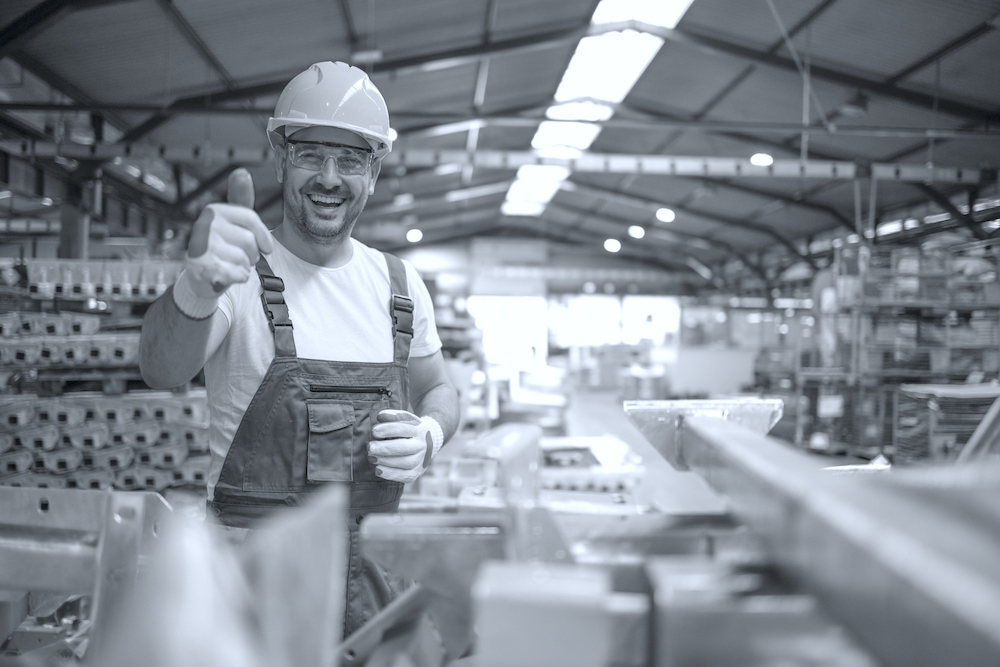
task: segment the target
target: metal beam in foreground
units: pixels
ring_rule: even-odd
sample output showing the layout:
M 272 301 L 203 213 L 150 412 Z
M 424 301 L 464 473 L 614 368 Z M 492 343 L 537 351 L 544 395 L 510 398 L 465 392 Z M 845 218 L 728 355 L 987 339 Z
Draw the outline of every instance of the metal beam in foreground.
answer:
M 821 471 L 821 463 L 792 447 L 716 417 L 694 416 L 677 421 L 676 456 L 731 501 L 734 513 L 761 538 L 777 567 L 800 587 L 817 595 L 830 615 L 852 631 L 866 647 L 888 667 L 929 667 L 943 665 L 996 666 L 1000 660 L 1000 464 L 899 471 L 876 475 L 843 476 Z M 637 423 L 651 440 L 664 435 Z M 661 422 L 645 421 L 647 427 Z

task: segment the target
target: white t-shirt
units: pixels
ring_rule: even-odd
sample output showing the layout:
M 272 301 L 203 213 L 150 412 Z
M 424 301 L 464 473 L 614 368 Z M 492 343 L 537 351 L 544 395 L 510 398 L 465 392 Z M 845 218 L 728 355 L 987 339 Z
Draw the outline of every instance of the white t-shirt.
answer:
M 274 239 L 275 250 L 266 258 L 275 275 L 285 282 L 284 299 L 288 306 L 298 358 L 384 363 L 393 361 L 392 321 L 389 306 L 391 291 L 387 265 L 383 254 L 351 238 L 353 256 L 346 265 L 336 268 L 325 268 L 302 261 Z M 204 366 L 211 423 L 209 432 L 212 460 L 208 481 L 209 499 L 213 496 L 227 452 L 238 427 L 274 356 L 274 339 L 266 320 L 260 298 L 262 288 L 255 271 L 246 283 L 231 286 L 220 299 L 219 307 L 230 322 L 229 332 L 220 347 Z M 409 356 L 420 357 L 435 353 L 442 347 L 434 321 L 433 306 L 427 288 L 411 264 L 404 260 L 410 298 L 414 301 L 413 335 Z

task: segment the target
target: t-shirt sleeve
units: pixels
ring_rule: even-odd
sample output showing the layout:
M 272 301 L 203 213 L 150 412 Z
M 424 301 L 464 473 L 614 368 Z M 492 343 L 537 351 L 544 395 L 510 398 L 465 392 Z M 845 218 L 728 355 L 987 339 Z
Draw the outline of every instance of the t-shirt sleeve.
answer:
M 441 349 L 442 343 L 437 331 L 434 315 L 434 306 L 426 286 L 415 269 L 408 261 L 404 260 L 408 283 L 409 293 L 414 302 L 414 334 L 411 344 L 410 357 L 419 357 L 431 355 Z

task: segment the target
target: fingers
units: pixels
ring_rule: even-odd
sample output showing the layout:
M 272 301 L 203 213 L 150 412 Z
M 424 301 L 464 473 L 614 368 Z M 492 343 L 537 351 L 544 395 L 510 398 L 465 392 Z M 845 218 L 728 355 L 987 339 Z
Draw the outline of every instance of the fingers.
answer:
M 410 470 L 401 470 L 394 468 L 388 468 L 376 467 L 376 476 L 389 481 L 393 481 L 405 484 L 411 483 L 419 477 L 420 471 Z
M 374 440 L 368 443 L 368 456 L 376 458 L 380 461 L 389 457 L 416 457 L 416 463 L 418 464 L 422 461 L 426 447 L 422 439 L 416 438 L 398 438 L 389 440 Z
M 229 204 L 211 204 L 207 208 L 212 210 L 214 215 L 212 222 L 213 228 L 216 224 L 223 226 L 227 223 L 247 229 L 251 232 L 260 251 L 264 253 L 270 253 L 273 249 L 273 243 L 270 231 L 253 210 L 246 207 Z
M 392 422 L 403 422 L 416 425 L 420 423 L 420 419 L 414 414 L 405 410 L 391 409 L 387 409 L 379 412 L 376 420 L 381 423 Z
M 245 168 L 238 168 L 230 173 L 228 180 L 227 202 L 231 204 L 248 208 L 253 210 L 255 198 L 254 187 L 251 175 Z
M 421 465 L 423 458 L 422 453 L 417 455 L 386 457 L 370 457 L 376 459 L 375 465 L 380 468 L 394 468 L 400 470 L 411 470 L 422 473 L 423 469 Z
M 397 422 L 375 424 L 372 429 L 372 435 L 377 440 L 382 440 L 394 438 L 414 438 L 420 435 L 421 430 L 419 425 Z

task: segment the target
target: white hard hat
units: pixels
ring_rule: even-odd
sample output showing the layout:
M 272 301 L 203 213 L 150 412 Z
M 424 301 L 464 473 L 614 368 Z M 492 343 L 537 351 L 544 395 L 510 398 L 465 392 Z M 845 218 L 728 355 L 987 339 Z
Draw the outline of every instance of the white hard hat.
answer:
M 363 137 L 371 146 L 376 159 L 383 157 L 391 151 L 389 118 L 386 104 L 381 94 L 364 71 L 346 63 L 326 61 L 314 64 L 293 78 L 285 87 L 278 99 L 273 116 L 269 120 L 267 126 L 268 139 L 273 149 L 285 138 L 286 126 L 308 127 L 313 126 L 335 127 L 353 132 Z

